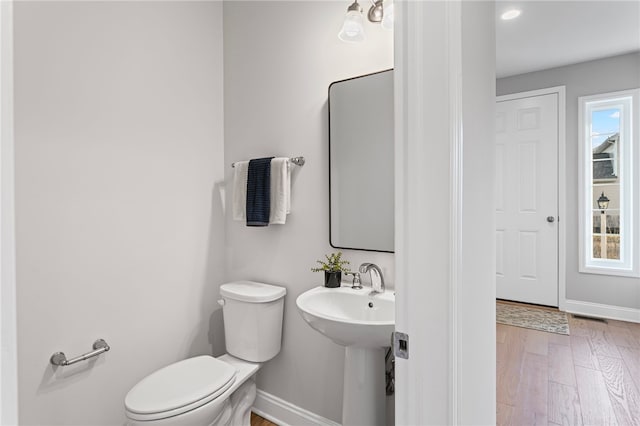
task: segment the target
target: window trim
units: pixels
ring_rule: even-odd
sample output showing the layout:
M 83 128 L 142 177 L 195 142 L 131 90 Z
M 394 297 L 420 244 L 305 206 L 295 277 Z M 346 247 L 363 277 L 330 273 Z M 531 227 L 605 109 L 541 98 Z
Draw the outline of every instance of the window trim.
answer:
M 639 198 L 637 194 L 640 189 L 640 146 L 639 142 L 640 110 L 640 88 L 621 91 L 578 97 L 579 148 L 579 272 L 583 273 L 630 277 L 640 277 L 640 241 Z M 593 215 L 592 197 L 593 189 L 592 175 L 593 171 L 591 141 L 591 113 L 595 108 L 592 104 L 598 102 L 611 106 L 622 105 L 620 129 L 618 168 L 620 183 L 620 205 L 621 237 L 620 260 L 604 259 L 593 259 L 592 219 Z

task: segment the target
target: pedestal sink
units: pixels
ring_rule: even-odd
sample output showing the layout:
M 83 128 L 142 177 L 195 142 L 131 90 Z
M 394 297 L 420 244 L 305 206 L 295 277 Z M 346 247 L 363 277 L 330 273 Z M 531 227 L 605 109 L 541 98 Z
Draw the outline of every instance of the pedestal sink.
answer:
M 391 335 L 395 326 L 395 298 L 392 292 L 372 293 L 371 288 L 356 290 L 349 287 L 334 288 L 316 287 L 300 295 L 296 301 L 298 309 L 305 321 L 314 329 L 338 344 L 345 347 L 345 363 L 342 426 L 365 425 L 385 425 L 386 417 L 384 348 L 390 346 Z

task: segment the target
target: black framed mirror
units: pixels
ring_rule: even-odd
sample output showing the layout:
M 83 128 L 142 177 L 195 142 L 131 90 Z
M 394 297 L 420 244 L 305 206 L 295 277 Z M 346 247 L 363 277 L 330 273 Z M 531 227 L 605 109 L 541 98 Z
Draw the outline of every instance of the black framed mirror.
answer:
M 329 87 L 329 152 L 330 206 L 330 245 L 335 248 L 388 252 L 394 252 L 394 134 L 393 69 L 334 82 Z

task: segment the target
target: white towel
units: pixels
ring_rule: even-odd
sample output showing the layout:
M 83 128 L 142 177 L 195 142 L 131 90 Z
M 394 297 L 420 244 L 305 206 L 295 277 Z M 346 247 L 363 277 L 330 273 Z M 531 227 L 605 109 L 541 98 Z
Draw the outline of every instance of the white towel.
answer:
M 291 182 L 290 163 L 289 158 L 274 158 L 271 160 L 270 185 L 270 224 L 285 224 L 286 220 L 286 215 L 290 213 L 291 193 Z
M 241 161 L 235 163 L 234 168 L 233 188 L 232 205 L 232 210 L 233 220 L 240 221 L 244 221 L 246 218 L 246 199 L 247 183 L 248 169 L 249 161 Z

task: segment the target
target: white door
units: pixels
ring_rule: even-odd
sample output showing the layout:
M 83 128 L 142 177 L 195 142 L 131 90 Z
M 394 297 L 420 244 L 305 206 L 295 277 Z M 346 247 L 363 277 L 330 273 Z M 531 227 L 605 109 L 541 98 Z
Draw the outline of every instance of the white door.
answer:
M 496 115 L 496 291 L 496 298 L 558 307 L 558 93 L 537 96 L 517 95 L 497 98 Z

